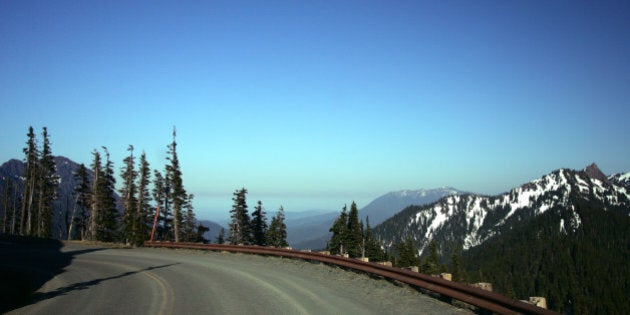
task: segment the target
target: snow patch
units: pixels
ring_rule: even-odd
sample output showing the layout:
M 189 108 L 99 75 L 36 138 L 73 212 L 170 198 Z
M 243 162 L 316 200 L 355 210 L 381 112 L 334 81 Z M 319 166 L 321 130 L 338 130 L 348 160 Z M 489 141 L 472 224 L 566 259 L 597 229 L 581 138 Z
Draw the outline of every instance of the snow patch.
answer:
M 575 176 L 575 177 L 578 183 L 578 187 L 581 193 L 582 192 L 588 192 L 589 190 L 589 184 L 578 175 Z
M 575 210 L 576 209 L 571 209 L 573 210 L 572 213 L 573 215 L 571 219 L 571 226 L 573 230 L 574 231 L 575 231 L 580 227 L 581 223 L 581 219 L 579 215 Z

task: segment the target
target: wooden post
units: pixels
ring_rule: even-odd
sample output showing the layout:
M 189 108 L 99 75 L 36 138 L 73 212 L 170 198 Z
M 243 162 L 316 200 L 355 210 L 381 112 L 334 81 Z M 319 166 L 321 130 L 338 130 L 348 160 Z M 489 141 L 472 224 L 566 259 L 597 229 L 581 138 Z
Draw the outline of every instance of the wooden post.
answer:
M 154 235 L 156 228 L 156 226 L 159 214 L 160 209 L 160 205 L 158 205 L 156 209 L 156 212 L 154 220 L 151 234 L 150 238 L 150 242 L 153 242 L 154 240 Z

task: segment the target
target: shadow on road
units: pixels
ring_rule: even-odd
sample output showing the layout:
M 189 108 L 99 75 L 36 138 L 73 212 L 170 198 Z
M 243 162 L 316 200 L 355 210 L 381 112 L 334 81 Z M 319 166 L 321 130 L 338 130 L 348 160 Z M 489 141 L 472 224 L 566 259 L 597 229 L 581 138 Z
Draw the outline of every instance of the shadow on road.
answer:
M 127 272 L 114 276 L 103 278 L 77 283 L 64 287 L 59 288 L 53 291 L 45 293 L 35 292 L 32 297 L 31 303 L 36 303 L 40 301 L 56 297 L 68 293 L 72 291 L 88 289 L 89 287 L 94 286 L 106 281 L 125 277 L 137 274 L 146 271 L 169 267 L 180 263 L 173 263 L 159 266 L 154 266 L 134 271 Z
M 0 313 L 7 312 L 33 302 L 34 293 L 44 284 L 57 275 L 62 273 L 77 255 L 103 250 L 105 249 L 98 247 L 65 253 L 61 250 L 64 245 L 60 240 L 31 238 L 12 236 L 0 236 Z

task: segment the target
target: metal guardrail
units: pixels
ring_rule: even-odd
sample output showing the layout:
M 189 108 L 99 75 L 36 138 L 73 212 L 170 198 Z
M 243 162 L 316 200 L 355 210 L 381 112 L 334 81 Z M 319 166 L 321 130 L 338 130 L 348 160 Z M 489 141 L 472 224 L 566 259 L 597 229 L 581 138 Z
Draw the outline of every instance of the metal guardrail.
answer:
M 300 251 L 288 249 L 268 247 L 235 245 L 187 243 L 153 242 L 147 241 L 144 245 L 148 247 L 157 247 L 222 251 L 264 255 L 268 255 L 316 261 L 364 272 L 405 283 L 440 294 L 489 311 L 500 314 L 558 314 L 550 310 L 545 309 L 489 291 L 463 284 L 399 268 L 382 265 L 334 255 L 326 255 L 321 253 Z

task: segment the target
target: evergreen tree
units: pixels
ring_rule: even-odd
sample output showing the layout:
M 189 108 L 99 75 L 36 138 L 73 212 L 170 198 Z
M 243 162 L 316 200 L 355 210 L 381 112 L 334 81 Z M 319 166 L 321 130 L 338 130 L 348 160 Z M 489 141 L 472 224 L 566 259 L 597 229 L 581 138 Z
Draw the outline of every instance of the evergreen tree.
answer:
M 395 265 L 399 267 L 405 267 L 418 266 L 420 263 L 412 238 L 408 238 L 405 242 L 399 243 L 395 246 L 396 250 L 396 254 Z
M 135 243 L 136 245 L 140 245 L 149 238 L 150 226 L 153 222 L 153 212 L 150 205 L 151 195 L 149 191 L 150 175 L 150 166 L 146 158 L 145 152 L 143 152 L 140 158 L 138 185 L 138 195 L 136 215 L 137 216 L 136 221 L 138 222 Z
M 94 178 L 92 182 L 92 187 L 90 197 L 90 203 L 91 207 L 90 214 L 89 239 L 92 240 L 97 240 L 101 228 L 100 224 L 102 220 L 102 206 L 101 201 L 98 197 L 102 195 L 101 191 L 103 187 L 99 184 L 103 181 L 102 163 L 100 154 L 96 149 L 92 152 L 94 158 L 91 167 Z
M 72 239 L 77 235 L 79 239 L 86 239 L 89 226 L 89 218 L 88 211 L 90 204 L 90 183 L 87 170 L 84 164 L 81 164 L 78 169 L 73 175 L 77 184 L 74 188 L 73 193 L 75 200 L 73 208 L 70 227 L 68 233 L 68 239 Z
M 267 232 L 267 245 L 275 247 L 285 247 L 289 246 L 286 239 L 287 237 L 287 233 L 285 221 L 285 216 L 283 207 L 281 206 L 275 216 L 272 218 L 271 223 Z
M 338 254 L 342 255 L 347 253 L 347 248 L 346 243 L 347 237 L 348 219 L 347 208 L 345 204 L 340 215 L 335 221 L 329 231 L 333 233 L 328 243 L 328 249 L 331 254 Z
M 92 209 L 90 225 L 91 227 L 91 239 L 101 241 L 114 241 L 117 234 L 117 217 L 118 215 L 114 195 L 115 187 L 115 182 L 113 166 L 107 148 L 103 147 L 106 158 L 103 166 L 100 154 L 94 149 L 94 160 L 92 164 L 92 169 L 94 173 L 93 189 L 92 194 Z
M 208 241 L 204 236 L 205 233 L 210 231 L 210 228 L 208 227 L 203 226 L 201 223 L 199 223 L 196 229 L 196 233 L 195 237 L 193 241 L 195 242 L 208 243 Z
M 251 239 L 250 235 L 250 220 L 247 208 L 246 199 L 247 190 L 244 188 L 235 191 L 233 199 L 234 203 L 231 212 L 231 218 L 229 242 L 234 245 L 243 244 L 249 244 Z
M 184 227 L 183 239 L 187 242 L 192 242 L 197 241 L 199 235 L 198 232 L 198 228 L 197 221 L 195 215 L 192 201 L 195 195 L 189 194 L 185 204 L 185 210 L 183 229 Z
M 344 243 L 348 253 L 350 257 L 355 258 L 362 256 L 363 234 L 363 229 L 359 221 L 358 216 L 358 211 L 356 203 L 352 202 L 350 210 L 348 217 L 347 226 L 347 233 L 344 238 Z
M 467 278 L 466 273 L 462 265 L 461 261 L 460 256 L 456 249 L 451 256 L 451 265 L 452 279 L 453 281 L 462 282 L 466 282 Z
M 372 261 L 382 261 L 386 259 L 385 253 L 382 249 L 380 244 L 373 234 L 369 221 L 369 217 L 366 217 L 366 226 L 364 234 L 365 257 L 367 257 Z
M 123 185 L 119 191 L 122 198 L 123 207 L 122 234 L 122 238 L 125 243 L 134 244 L 139 238 L 137 234 L 141 222 L 137 222 L 139 218 L 137 214 L 138 208 L 138 201 L 136 197 L 137 189 L 136 182 L 138 174 L 135 169 L 135 158 L 133 154 L 133 146 L 130 144 L 128 148 L 129 154 L 123 161 L 124 165 L 121 171 L 121 176 L 123 180 Z
M 25 179 L 25 189 L 20 218 L 20 235 L 33 235 L 34 227 L 36 225 L 35 220 L 36 217 L 33 213 L 33 203 L 35 199 L 36 187 L 39 168 L 39 152 L 37 148 L 35 136 L 32 126 L 30 126 L 27 135 L 28 138 L 27 145 L 23 150 L 25 154 L 25 173 L 23 176 Z
M 106 159 L 99 185 L 101 186 L 99 199 L 101 204 L 102 218 L 101 226 L 102 228 L 99 240 L 106 241 L 113 241 L 116 239 L 118 230 L 118 213 L 116 205 L 116 201 L 114 196 L 115 192 L 115 184 L 114 169 L 112 161 L 111 161 L 109 152 L 106 147 L 103 147 Z
M 222 227 L 216 239 L 216 243 L 219 244 L 224 244 L 225 242 L 225 229 L 223 228 Z
M 38 184 L 39 192 L 38 196 L 37 229 L 36 235 L 39 237 L 50 237 L 51 235 L 53 203 L 57 196 L 58 180 L 54 161 L 51 150 L 47 129 L 45 126 L 42 133 L 43 141 L 41 153 L 39 161 Z
M 426 258 L 422 266 L 422 272 L 428 274 L 437 274 L 441 272 L 440 260 L 437 247 L 437 243 L 433 240 L 429 244 L 429 254 Z
M 160 212 L 158 215 L 158 227 L 156 227 L 158 235 L 157 239 L 161 240 L 165 240 L 169 239 L 171 229 L 172 221 L 172 216 L 169 207 L 170 203 L 169 194 L 169 189 L 165 180 L 161 173 L 157 170 L 155 170 L 154 175 L 154 188 L 152 192 L 154 199 L 157 205 L 160 205 Z
M 267 232 L 268 228 L 266 220 L 266 214 L 262 206 L 262 201 L 259 200 L 252 215 L 251 230 L 252 230 L 253 242 L 254 245 L 267 246 Z
M 182 235 L 183 215 L 182 216 L 183 209 L 186 203 L 187 194 L 183 186 L 182 175 L 177 154 L 176 130 L 174 126 L 173 131 L 173 141 L 168 147 L 169 150 L 167 159 L 170 164 L 166 166 L 166 178 L 168 185 L 170 188 L 170 200 L 172 201 L 173 209 L 173 230 L 175 242 L 179 242 Z

